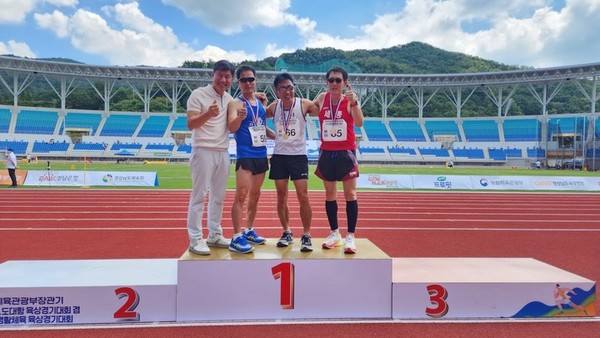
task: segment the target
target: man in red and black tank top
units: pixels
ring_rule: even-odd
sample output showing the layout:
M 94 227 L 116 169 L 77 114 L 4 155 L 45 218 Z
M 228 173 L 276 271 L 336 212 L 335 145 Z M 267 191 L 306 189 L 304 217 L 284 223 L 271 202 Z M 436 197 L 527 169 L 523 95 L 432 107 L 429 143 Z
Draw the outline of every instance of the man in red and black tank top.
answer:
M 342 180 L 346 204 L 346 210 L 348 222 L 348 231 L 344 247 L 344 253 L 356 253 L 356 247 L 354 237 L 358 213 L 358 208 L 356 188 L 356 181 L 359 174 L 356 156 L 356 146 L 354 126 L 362 127 L 364 118 L 356 96 L 348 82 L 348 74 L 342 67 L 333 67 L 326 74 L 328 91 L 319 95 L 314 102 L 320 108 L 319 119 L 321 131 L 321 142 L 319 159 L 315 174 L 323 180 L 326 193 L 326 200 L 325 204 L 331 232 L 322 248 L 329 249 L 342 244 L 337 217 L 338 208 L 336 199 L 337 193 L 337 182 Z

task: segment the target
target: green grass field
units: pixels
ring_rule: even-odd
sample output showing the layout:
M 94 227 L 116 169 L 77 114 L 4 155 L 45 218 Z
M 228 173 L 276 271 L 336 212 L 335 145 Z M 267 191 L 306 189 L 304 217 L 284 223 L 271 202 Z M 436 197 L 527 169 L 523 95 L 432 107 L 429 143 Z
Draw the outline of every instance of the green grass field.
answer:
M 574 170 L 556 170 L 552 169 L 546 170 L 518 169 L 491 167 L 464 167 L 446 168 L 442 165 L 434 166 L 367 165 L 360 163 L 360 173 L 365 174 L 392 174 L 396 175 L 407 174 L 446 175 L 477 175 L 500 176 L 527 176 L 531 175 L 544 176 L 595 176 L 599 173 Z M 133 162 L 125 164 L 117 164 L 113 162 L 97 162 L 86 164 L 82 162 L 51 161 L 51 170 L 78 170 L 101 171 L 140 171 L 157 172 L 159 186 L 147 189 L 191 189 L 190 169 L 188 163 L 154 164 L 144 164 L 140 162 Z M 47 162 L 42 160 L 38 163 L 19 163 L 19 169 L 26 170 L 46 170 Z M 313 174 L 314 166 L 310 167 L 309 190 L 323 190 L 322 182 Z M 234 164 L 230 168 L 230 176 L 228 188 L 235 188 Z M 262 189 L 274 189 L 274 183 L 267 178 Z

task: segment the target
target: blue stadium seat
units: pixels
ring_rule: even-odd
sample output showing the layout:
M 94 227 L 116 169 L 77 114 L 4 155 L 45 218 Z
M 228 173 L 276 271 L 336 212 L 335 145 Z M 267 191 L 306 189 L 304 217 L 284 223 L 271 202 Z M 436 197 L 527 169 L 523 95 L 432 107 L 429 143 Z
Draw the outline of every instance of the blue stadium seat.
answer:
M 190 132 L 190 131 L 187 126 L 187 117 L 186 115 L 182 115 L 177 117 L 172 126 L 171 129 L 172 132 Z
M 423 133 L 421 126 L 417 121 L 411 120 L 390 120 L 389 125 L 392 132 L 397 141 L 423 142 L 427 140 L 426 139 Z
M 468 120 L 464 119 L 462 124 L 466 140 L 466 141 L 471 142 L 483 141 L 484 142 L 499 142 L 500 140 L 498 126 L 495 120 Z
M 54 111 L 32 110 L 21 110 L 18 114 L 15 129 L 15 133 L 28 134 L 45 134 L 50 135 L 54 133 L 58 119 L 58 113 Z
M 517 119 L 505 119 L 503 123 L 503 127 L 504 137 L 506 142 L 517 141 L 541 141 L 541 126 L 539 121 L 535 118 L 519 118 Z
M 88 113 L 70 112 L 65 115 L 63 126 L 62 124 L 59 134 L 62 134 L 64 129 L 86 129 L 90 130 L 90 135 L 95 135 L 95 134 L 102 119 L 102 115 L 97 113 Z
M 174 145 L 170 144 L 147 144 L 146 146 L 146 150 L 156 150 L 171 151 L 174 149 Z
M 416 150 L 413 148 L 397 147 L 392 147 L 388 146 L 388 152 L 391 154 L 401 154 L 416 155 Z
M 139 124 L 141 120 L 141 115 L 130 115 L 112 114 L 107 118 L 103 127 L 101 131 L 101 136 L 117 136 L 132 137 Z
M 151 115 L 144 121 L 142 126 L 137 136 L 140 137 L 163 137 L 170 121 L 170 117 L 167 115 L 162 116 L 158 115 Z
M 8 133 L 9 131 L 10 124 L 11 120 L 11 115 L 12 115 L 10 110 L 6 108 L 0 108 L 0 133 Z
M 421 148 L 419 147 L 418 149 L 421 154 L 421 155 L 425 156 L 430 155 L 430 156 L 443 157 L 449 157 L 449 153 L 447 149 L 443 148 Z
M 429 120 L 425 121 L 425 125 L 430 141 L 435 141 L 435 135 L 451 135 L 456 136 L 457 140 L 461 141 L 461 139 L 458 127 L 454 120 Z
M 364 129 L 367 136 L 370 141 L 392 141 L 392 138 L 387 129 L 381 120 L 364 120 Z

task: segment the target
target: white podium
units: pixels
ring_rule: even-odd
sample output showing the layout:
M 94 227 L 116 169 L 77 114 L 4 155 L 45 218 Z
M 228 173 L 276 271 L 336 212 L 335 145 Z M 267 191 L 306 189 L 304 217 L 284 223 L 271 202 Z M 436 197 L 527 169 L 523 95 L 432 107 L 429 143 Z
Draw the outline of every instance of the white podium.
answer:
M 126 260 L 8 261 L 0 265 L 0 325 L 68 324 L 171 321 L 176 320 L 176 279 L 177 259 L 133 259 Z
M 391 283 L 392 259 L 367 239 L 357 239 L 358 252 L 353 255 L 344 254 L 342 246 L 325 251 L 319 246 L 326 239 L 312 239 L 316 246 L 313 252 L 301 252 L 299 243 L 287 248 L 278 248 L 275 244 L 278 239 L 269 239 L 265 245 L 255 246 L 254 252 L 249 254 L 232 253 L 227 249 L 211 249 L 211 256 L 198 256 L 186 251 L 180 259 L 178 269 L 177 321 L 311 319 L 391 318 Z
M 341 247 L 326 251 L 319 246 L 324 239 L 314 239 L 315 251 L 306 253 L 300 251 L 299 242 L 288 248 L 276 248 L 276 239 L 269 239 L 267 245 L 256 246 L 253 254 L 237 254 L 225 249 L 211 249 L 211 256 L 199 256 L 186 252 L 178 259 L 69 260 L 27 261 L 10 261 L 0 264 L 0 328 L 12 326 L 148 322 L 206 322 L 255 320 L 334 319 L 376 319 L 380 320 L 429 319 L 588 317 L 595 316 L 596 282 L 530 258 L 391 258 L 367 239 L 357 239 L 358 252 L 353 255 L 344 254 Z
M 578 317 L 579 316 L 595 316 L 595 282 L 531 258 L 393 258 L 393 318 L 400 319 L 450 318 L 454 319 L 477 318 L 540 318 L 560 316 Z M 559 309 L 558 302 L 563 309 Z

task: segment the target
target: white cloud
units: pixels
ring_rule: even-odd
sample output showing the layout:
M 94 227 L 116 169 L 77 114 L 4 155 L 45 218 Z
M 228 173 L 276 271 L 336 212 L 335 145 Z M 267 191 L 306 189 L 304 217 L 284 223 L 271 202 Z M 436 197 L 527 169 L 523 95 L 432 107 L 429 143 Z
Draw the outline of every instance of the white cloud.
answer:
M 37 23 L 41 28 L 48 29 L 54 32 L 58 37 L 63 38 L 68 35 L 68 28 L 69 18 L 61 12 L 56 10 L 49 14 L 34 14 L 34 18 Z
M 51 14 L 39 15 L 35 17 L 39 26 L 54 31 L 58 36 L 69 38 L 71 43 L 74 47 L 87 53 L 103 56 L 109 60 L 110 64 L 121 65 L 140 65 L 173 67 L 181 65 L 185 60 L 215 60 L 225 58 L 235 61 L 241 61 L 247 59 L 256 59 L 255 55 L 247 54 L 243 51 L 227 51 L 215 46 L 208 46 L 200 50 L 195 50 L 186 43 L 180 41 L 170 27 L 162 26 L 144 15 L 140 10 L 137 1 L 125 4 L 118 4 L 113 7 L 104 7 L 103 12 L 110 15 L 122 28 L 119 30 L 112 28 L 104 18 L 97 14 L 80 8 L 70 17 L 56 11 Z
M 239 0 L 200 1 L 192 0 L 163 0 L 164 4 L 171 5 L 180 9 L 186 16 L 198 19 L 204 24 L 218 31 L 223 34 L 228 35 L 239 33 L 246 27 L 252 28 L 257 26 L 276 27 L 287 23 L 286 21 L 289 17 L 286 11 L 290 6 L 290 0 L 257 0 L 240 2 Z
M 318 23 L 308 18 L 302 18 L 287 11 L 291 5 L 291 0 L 257 0 L 244 2 L 242 6 L 238 0 L 201 1 L 189 0 L 163 0 L 164 4 L 173 6 L 178 8 L 186 15 L 225 35 L 231 35 L 242 32 L 246 28 L 256 28 L 260 26 L 271 28 L 286 26 L 294 26 L 300 36 L 321 35 L 328 41 L 332 41 L 336 39 L 314 31 Z M 275 43 L 268 43 L 263 50 L 264 56 L 278 56 L 283 53 L 292 52 L 299 47 L 280 47 Z M 233 56 L 229 58 L 235 60 Z
M 6 43 L 0 42 L 0 54 L 9 54 L 24 57 L 35 58 L 36 55 L 30 48 L 26 43 L 22 43 L 14 41 L 15 40 L 11 40 Z
M 78 0 L 0 0 L 0 24 L 13 23 L 22 23 L 30 12 L 34 11 L 37 6 L 46 3 L 53 6 L 62 7 L 64 6 L 73 7 L 78 4 Z
M 600 29 L 600 0 L 568 0 L 562 9 L 554 9 L 544 0 L 487 1 L 471 0 L 407 0 L 404 9 L 400 12 L 383 14 L 377 17 L 372 23 L 360 27 L 362 34 L 350 38 L 334 36 L 312 29 L 299 30 L 306 47 L 334 47 L 345 50 L 386 48 L 414 41 L 425 42 L 440 48 L 464 53 L 515 65 L 528 65 L 537 67 L 563 65 L 573 59 L 572 52 L 565 46 L 573 46 L 575 42 L 586 45 L 591 53 L 574 59 L 580 62 L 595 60 L 600 53 L 600 44 L 596 34 Z M 468 32 L 461 26 L 473 21 L 485 22 L 488 26 L 478 31 Z
M 271 43 L 272 44 L 267 44 L 266 48 L 265 46 L 264 54 L 268 56 L 272 56 L 276 57 L 282 54 L 294 52 L 297 49 L 291 48 L 282 48 L 277 46 L 277 44 Z
M 3 8 L 0 11 L 0 23 L 20 23 L 24 21 L 27 14 L 32 11 L 37 1 L 35 0 L 0 0 L 0 8 Z

